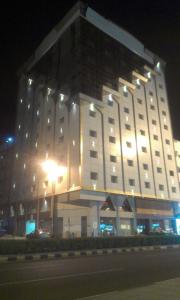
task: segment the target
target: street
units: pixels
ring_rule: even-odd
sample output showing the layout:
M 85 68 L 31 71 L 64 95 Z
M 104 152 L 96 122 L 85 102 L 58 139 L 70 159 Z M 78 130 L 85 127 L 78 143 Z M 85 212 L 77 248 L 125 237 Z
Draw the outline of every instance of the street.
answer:
M 87 257 L 71 258 L 47 261 L 8 263 L 0 264 L 0 300 L 56 300 L 54 299 L 66 300 L 77 299 L 89 296 L 116 291 L 120 291 L 140 286 L 145 286 L 157 282 L 173 278 L 180 277 L 180 255 L 179 250 L 165 250 L 163 251 L 128 253 L 109 255 Z

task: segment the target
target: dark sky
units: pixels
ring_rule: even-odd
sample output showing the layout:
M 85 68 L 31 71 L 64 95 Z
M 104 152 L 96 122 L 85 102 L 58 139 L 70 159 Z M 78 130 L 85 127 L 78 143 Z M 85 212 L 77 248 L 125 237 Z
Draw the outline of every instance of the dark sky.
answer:
M 21 5 L 19 0 L 12 3 L 7 3 L 7 7 L 1 8 L 0 23 L 0 75 L 0 137 L 5 135 L 14 133 L 14 127 L 18 85 L 16 73 L 18 69 L 31 55 L 42 40 L 49 32 L 61 19 L 76 1 L 70 0 L 60 1 L 35 1 L 23 1 Z M 180 42 L 180 0 L 153 0 L 149 1 L 135 0 L 88 0 L 88 4 L 98 12 L 109 19 L 121 26 L 134 35 L 144 43 L 147 48 L 156 53 L 167 62 L 166 73 L 166 77 L 174 135 L 175 137 L 180 139 Z

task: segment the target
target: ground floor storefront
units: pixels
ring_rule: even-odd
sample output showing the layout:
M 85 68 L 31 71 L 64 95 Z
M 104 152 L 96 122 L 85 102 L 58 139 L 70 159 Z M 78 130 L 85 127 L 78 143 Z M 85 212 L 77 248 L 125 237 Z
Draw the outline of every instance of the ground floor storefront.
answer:
M 68 197 L 62 196 L 54 198 L 50 197 L 36 201 L 25 203 L 18 203 L 12 204 L 10 208 L 9 227 L 11 233 L 19 235 L 26 235 L 36 230 L 37 228 L 43 232 L 48 232 L 62 238 L 86 237 L 109 236 L 128 236 L 136 234 L 148 234 L 152 232 L 176 232 L 176 227 L 173 207 L 174 203 L 169 201 L 145 199 L 121 195 L 102 194 L 92 193 L 82 194 L 84 199 L 78 198 L 78 194 Z

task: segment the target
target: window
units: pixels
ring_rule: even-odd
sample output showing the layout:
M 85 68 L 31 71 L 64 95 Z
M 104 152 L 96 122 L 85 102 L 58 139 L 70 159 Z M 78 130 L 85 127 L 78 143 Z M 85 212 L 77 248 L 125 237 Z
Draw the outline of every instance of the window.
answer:
M 163 85 L 161 84 L 159 84 L 159 88 L 162 89 L 163 89 Z
M 145 131 L 144 130 L 140 130 L 140 134 L 144 136 L 145 136 Z
M 155 151 L 155 156 L 160 157 L 160 151 L 155 150 L 157 151 Z
M 147 148 L 143 146 L 142 148 L 141 146 L 142 152 L 147 153 Z
M 172 155 L 167 155 L 168 160 L 172 160 Z
M 149 91 L 149 95 L 152 96 L 153 96 L 153 92 L 151 91 Z
M 64 123 L 64 117 L 63 117 L 61 118 L 60 119 L 60 124 Z
M 158 140 L 158 136 L 157 135 L 153 135 L 154 140 Z
M 135 180 L 133 179 L 129 179 L 129 185 L 131 186 L 135 186 Z
M 144 120 L 144 116 L 141 114 L 137 115 L 139 116 L 139 119 Z
M 97 180 L 98 178 L 98 173 L 96 172 L 91 172 L 90 175 L 91 180 Z
M 174 171 L 172 170 L 169 171 L 170 176 L 174 176 Z
M 89 116 L 94 117 L 96 117 L 96 112 L 91 110 L 89 110 Z
M 138 98 L 137 97 L 137 102 L 140 104 L 142 104 L 142 99 Z
M 124 97 L 128 97 L 128 92 L 127 91 L 123 91 L 123 93 Z
M 126 146 L 129 148 L 132 148 L 132 143 L 130 142 L 126 142 Z
M 151 110 L 155 110 L 155 106 L 154 105 L 150 105 Z
M 170 145 L 170 140 L 166 139 L 165 142 L 167 145 Z
M 116 138 L 112 136 L 109 136 L 109 142 L 112 143 L 116 143 Z
M 131 126 L 129 124 L 125 124 L 125 129 L 130 130 L 131 130 Z
M 133 160 L 127 160 L 127 162 L 128 166 L 129 166 L 133 167 L 134 165 L 134 164 Z
M 107 104 L 112 107 L 113 105 L 113 101 L 108 99 Z
M 161 102 L 165 102 L 165 99 L 162 97 L 160 97 Z
M 129 108 L 125 107 L 124 106 L 124 111 L 125 113 L 129 113 Z
M 168 130 L 168 126 L 166 125 L 164 125 L 164 129 L 167 130 Z
M 98 156 L 97 152 L 92 150 L 90 150 L 90 157 L 93 158 L 97 158 Z
M 149 190 L 150 186 L 150 182 L 145 182 L 145 188 L 148 188 Z
M 146 170 L 150 169 L 148 168 L 148 164 L 144 163 L 143 165 L 143 169 Z
M 166 116 L 166 111 L 162 111 L 162 115 Z
M 173 186 L 171 189 L 172 191 L 172 193 L 176 193 L 176 187 Z
M 59 142 L 62 143 L 63 143 L 64 139 L 64 136 L 62 136 L 59 138 Z
M 112 155 L 110 155 L 110 160 L 111 162 L 115 162 L 116 164 L 117 160 L 117 157 Z
M 156 120 L 153 119 L 152 122 L 153 125 L 156 125 L 157 124 Z
M 162 168 L 158 167 L 157 168 L 157 173 L 162 173 Z
M 97 137 L 97 132 L 93 130 L 90 130 L 89 133 L 90 136 L 93 137 Z
M 118 181 L 118 177 L 116 176 L 111 176 L 111 182 L 113 183 L 117 183 Z
M 111 124 L 115 124 L 115 122 L 114 118 L 109 117 L 108 120 L 109 123 Z
M 164 185 L 160 184 L 159 185 L 159 189 L 160 191 L 164 191 Z

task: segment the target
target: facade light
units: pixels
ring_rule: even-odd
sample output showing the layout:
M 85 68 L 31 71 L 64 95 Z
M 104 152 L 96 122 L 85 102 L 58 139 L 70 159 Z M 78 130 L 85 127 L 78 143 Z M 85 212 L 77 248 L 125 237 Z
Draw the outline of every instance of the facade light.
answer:
M 30 104 L 28 104 L 27 108 L 28 106 L 28 111 L 30 108 Z
M 37 110 L 37 116 L 39 116 L 39 110 Z
M 63 129 L 61 127 L 60 129 L 60 133 L 62 134 L 63 133 Z
M 125 84 L 123 87 L 123 90 L 126 94 L 128 92 L 127 87 Z
M 108 96 L 108 100 L 110 101 L 114 101 L 113 100 L 112 94 L 109 94 Z
M 34 174 L 33 176 L 33 182 L 37 181 L 36 180 L 36 176 Z
M 16 188 L 16 184 L 14 182 L 13 187 L 14 190 Z
M 148 72 L 147 75 L 148 78 L 151 79 L 151 72 Z
M 91 103 L 90 106 L 90 110 L 93 111 L 94 111 L 94 103 Z
M 19 123 L 18 127 L 19 131 L 21 129 L 21 125 Z
M 28 80 L 28 85 L 31 86 L 33 82 L 33 81 L 30 77 Z
M 92 146 L 94 149 L 95 145 L 95 141 L 92 141 Z
M 76 142 L 75 144 L 75 140 L 72 141 L 73 146 L 75 146 Z
M 26 169 L 26 164 L 24 162 L 23 168 Z
M 96 190 L 96 184 L 94 182 L 93 186 L 93 190 Z
M 38 143 L 36 141 L 35 146 L 36 149 L 38 147 Z
M 23 103 L 23 99 L 21 97 L 20 101 L 21 105 Z
M 136 82 L 139 87 L 140 85 L 140 79 L 137 79 Z
M 17 152 L 15 156 L 16 158 L 17 160 L 19 156 Z
M 61 93 L 60 96 L 60 101 L 63 102 L 64 100 L 64 94 Z
M 47 91 L 48 97 L 51 93 L 52 89 L 51 88 L 47 88 Z
M 156 66 L 159 71 L 160 68 L 160 62 L 158 62 Z
M 26 139 L 28 139 L 28 132 L 26 132 L 26 136 L 25 134 Z

